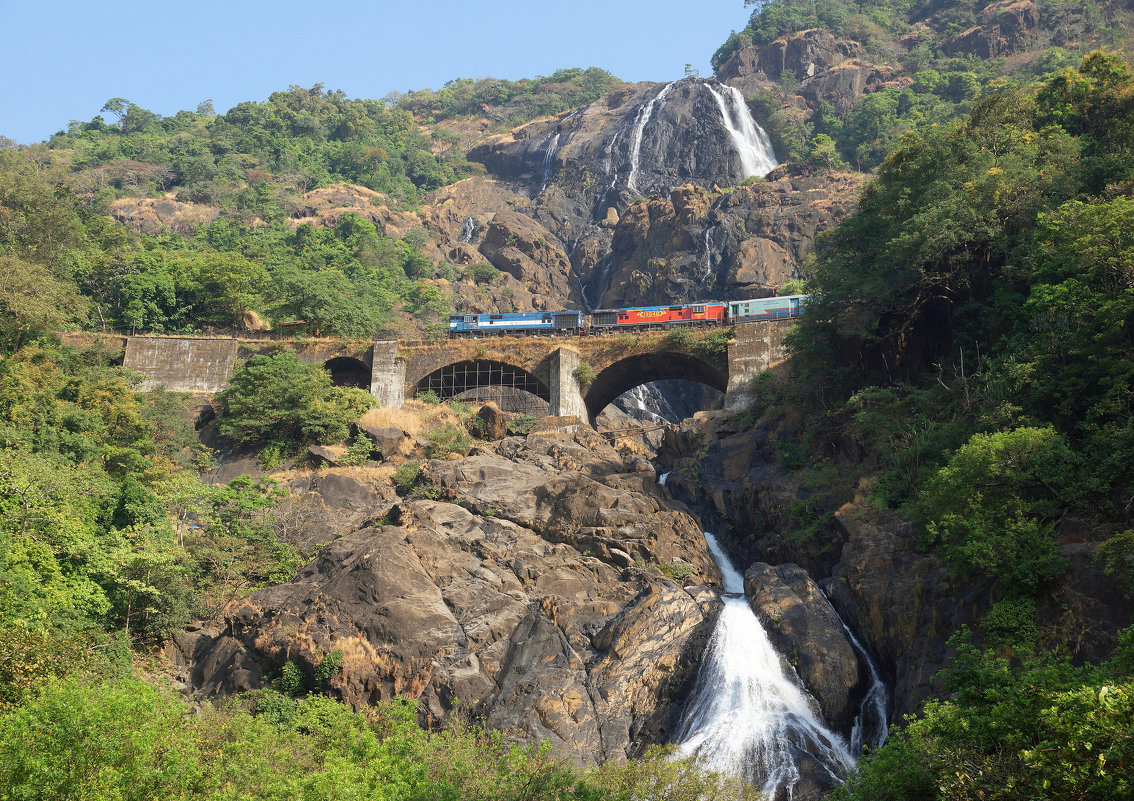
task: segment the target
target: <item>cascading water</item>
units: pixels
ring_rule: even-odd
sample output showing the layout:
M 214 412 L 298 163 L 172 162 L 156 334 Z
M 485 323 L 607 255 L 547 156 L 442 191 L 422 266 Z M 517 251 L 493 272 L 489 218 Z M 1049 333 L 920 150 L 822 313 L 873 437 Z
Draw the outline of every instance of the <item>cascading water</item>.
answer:
M 682 418 L 655 384 L 651 382 L 637 386 L 616 398 L 615 403 L 621 410 L 638 420 L 644 422 L 676 423 Z
M 704 272 L 702 279 L 702 284 L 707 287 L 712 274 L 712 256 L 713 256 L 711 235 L 715 228 L 711 227 L 705 229 L 704 242 L 705 247 Z
M 639 168 L 640 152 L 644 130 L 652 115 L 656 105 L 661 102 L 674 84 L 674 82 L 665 85 L 658 94 L 639 109 L 635 122 L 634 138 L 630 153 L 630 164 L 631 168 L 627 183 L 627 188 L 632 191 L 638 191 L 636 181 Z
M 594 311 L 602 301 L 609 287 L 610 278 L 609 274 L 613 260 L 613 252 L 605 258 L 600 267 L 596 267 L 592 272 L 590 279 L 585 285 L 580 284 L 580 293 L 586 312 Z M 592 297 L 588 298 L 589 293 Z
M 865 746 L 877 747 L 882 745 L 888 737 L 888 713 L 889 697 L 888 692 L 878 673 L 873 661 L 844 621 L 843 627 L 853 647 L 866 664 L 871 682 L 871 687 L 861 701 L 858 715 L 853 724 L 851 738 L 851 748 L 853 753 L 860 754 Z
M 844 740 L 820 722 L 806 693 L 786 675 L 766 633 L 744 597 L 743 577 L 736 571 L 714 537 L 706 531 L 705 538 L 724 580 L 724 605 L 700 667 L 694 692 L 681 726 L 678 741 L 681 755 L 693 755 L 708 768 L 723 774 L 742 777 L 759 787 L 768 799 L 790 798 L 801 777 L 800 765 L 806 760 L 837 783 L 839 774 L 853 766 L 855 761 Z
M 725 127 L 728 131 L 741 162 L 742 174 L 741 179 L 756 176 L 764 176 L 778 165 L 774 152 L 767 134 L 754 120 L 741 93 L 734 87 L 722 84 L 719 88 L 724 92 L 723 96 L 712 84 L 706 83 L 704 85 L 713 96 L 720 110 Z
M 460 233 L 458 239 L 460 242 L 471 243 L 476 231 L 476 224 L 474 218 L 470 216 L 465 219 Z
M 554 166 L 554 158 L 558 148 L 560 134 L 556 133 L 550 139 L 544 153 L 542 168 L 542 184 L 539 191 L 541 193 L 547 188 L 553 174 Z

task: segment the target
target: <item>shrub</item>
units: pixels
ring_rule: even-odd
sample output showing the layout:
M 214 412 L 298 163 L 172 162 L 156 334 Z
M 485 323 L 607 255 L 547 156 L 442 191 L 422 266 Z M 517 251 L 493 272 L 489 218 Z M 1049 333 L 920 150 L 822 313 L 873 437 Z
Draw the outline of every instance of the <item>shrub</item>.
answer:
M 508 433 L 512 435 L 524 435 L 528 434 L 533 426 L 539 422 L 539 418 L 531 415 L 521 414 L 510 419 L 507 428 Z
M 664 575 L 673 580 L 679 582 L 696 572 L 695 566 L 685 562 L 672 562 L 658 565 L 659 569 Z
M 493 284 L 500 276 L 500 271 L 492 265 L 485 262 L 480 262 L 469 268 L 469 272 L 475 283 L 480 284 Z
M 257 355 L 236 371 L 225 390 L 217 396 L 225 408 L 217 430 L 239 442 L 262 447 L 273 444 L 285 451 L 294 451 L 303 445 L 318 442 L 336 442 L 345 440 L 349 433 L 349 425 L 371 406 L 371 396 L 362 389 L 333 387 L 327 372 L 317 365 L 303 363 L 293 353 L 283 352 L 271 356 Z
M 574 371 L 573 375 L 581 387 L 587 387 L 594 381 L 596 374 L 592 366 L 585 362 L 581 362 Z
M 431 458 L 440 458 L 453 453 L 466 454 L 472 445 L 472 440 L 467 431 L 451 423 L 446 423 L 439 428 L 425 433 L 425 437 L 430 442 L 426 449 L 426 455 Z
M 400 494 L 405 495 L 412 491 L 419 481 L 421 477 L 422 469 L 421 463 L 416 461 L 408 461 L 396 466 L 392 479 L 396 487 Z

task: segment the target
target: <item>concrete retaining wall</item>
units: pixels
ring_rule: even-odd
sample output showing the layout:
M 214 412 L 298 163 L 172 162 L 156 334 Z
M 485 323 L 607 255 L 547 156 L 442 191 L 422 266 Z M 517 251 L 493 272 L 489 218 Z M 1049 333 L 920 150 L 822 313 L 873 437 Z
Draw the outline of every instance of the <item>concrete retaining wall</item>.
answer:
M 126 345 L 124 365 L 145 375 L 141 388 L 147 391 L 163 385 L 169 391 L 215 394 L 224 389 L 235 368 L 239 345 L 235 339 L 129 337 Z

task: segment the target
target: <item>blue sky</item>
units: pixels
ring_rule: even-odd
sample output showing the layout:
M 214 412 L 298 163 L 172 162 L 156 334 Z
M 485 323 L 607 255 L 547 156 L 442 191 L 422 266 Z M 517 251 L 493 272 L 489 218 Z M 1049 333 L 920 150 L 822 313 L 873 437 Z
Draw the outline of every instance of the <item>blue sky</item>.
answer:
M 165 116 L 212 98 L 219 113 L 244 100 L 260 100 L 291 85 L 311 86 L 318 82 L 354 97 L 382 97 L 390 91 L 439 87 L 450 78 L 491 76 L 512 79 L 548 74 L 561 67 L 601 67 L 629 81 L 681 78 L 686 62 L 709 76 L 709 57 L 733 29 L 743 29 L 750 11 L 741 0 L 604 0 L 461 3 L 439 0 L 309 2 L 244 0 L 200 0 L 188 3 L 60 0 L 42 5 L 24 0 L 0 0 L 0 134 L 24 144 L 43 140 L 75 119 L 90 120 L 110 97 L 121 97 Z

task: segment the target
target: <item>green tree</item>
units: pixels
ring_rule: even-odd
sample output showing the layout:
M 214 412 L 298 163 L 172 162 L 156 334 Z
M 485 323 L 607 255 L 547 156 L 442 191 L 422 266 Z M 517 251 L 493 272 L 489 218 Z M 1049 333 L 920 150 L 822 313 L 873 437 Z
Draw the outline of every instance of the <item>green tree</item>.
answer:
M 72 282 L 57 278 L 49 269 L 13 256 L 0 255 L 0 334 L 8 350 L 14 350 L 31 336 L 60 330 L 69 324 L 85 321 L 91 305 Z
M 227 388 L 217 396 L 225 410 L 218 426 L 219 431 L 241 443 L 259 446 L 275 444 L 290 452 L 308 443 L 345 441 L 349 434 L 349 426 L 370 406 L 371 398 L 367 392 L 354 388 L 332 387 L 329 374 L 318 365 L 303 363 L 290 351 L 269 356 L 255 355 L 235 372 Z

